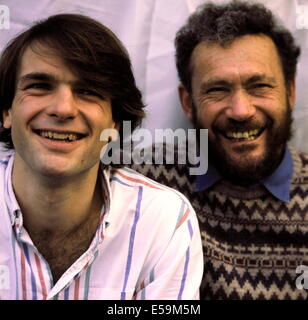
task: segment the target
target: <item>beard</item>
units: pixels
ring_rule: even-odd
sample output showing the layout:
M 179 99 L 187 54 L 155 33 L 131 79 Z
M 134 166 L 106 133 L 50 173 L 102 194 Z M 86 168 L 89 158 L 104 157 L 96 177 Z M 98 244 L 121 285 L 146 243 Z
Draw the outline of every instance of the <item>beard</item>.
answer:
M 279 124 L 275 126 L 275 121 L 267 117 L 262 121 L 254 119 L 250 119 L 243 121 L 238 121 L 233 119 L 229 119 L 222 125 L 214 123 L 212 127 L 215 138 L 209 139 L 208 146 L 208 157 L 209 163 L 217 169 L 224 178 L 236 185 L 247 187 L 256 184 L 272 174 L 281 162 L 285 152 L 286 146 L 292 135 L 292 110 L 287 98 L 287 104 Z M 249 155 L 249 151 L 255 148 L 252 144 L 239 146 L 235 147 L 235 150 L 243 155 L 240 160 L 234 160 L 222 146 L 221 139 L 219 132 L 223 131 L 242 132 L 257 129 L 267 130 L 265 145 L 265 149 L 262 155 L 257 158 L 253 158 Z M 194 127 L 198 129 L 203 128 L 196 114 L 196 106 L 193 106 L 194 113 L 193 116 Z

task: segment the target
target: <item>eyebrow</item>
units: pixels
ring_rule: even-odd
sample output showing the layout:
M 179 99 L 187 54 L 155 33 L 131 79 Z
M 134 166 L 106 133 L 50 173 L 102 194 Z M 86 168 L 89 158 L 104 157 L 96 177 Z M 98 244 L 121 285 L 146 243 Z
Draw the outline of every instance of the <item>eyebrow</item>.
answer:
M 85 82 L 80 80 L 72 81 L 63 81 L 58 78 L 54 75 L 48 73 L 40 72 L 31 72 L 20 77 L 18 81 L 19 84 L 23 84 L 25 82 L 33 80 L 37 81 L 41 81 L 53 83 L 57 83 L 62 82 L 75 86 L 82 86 L 87 84 Z
M 22 84 L 23 83 L 30 80 L 34 80 L 52 82 L 56 82 L 59 80 L 53 75 L 41 72 L 31 72 L 33 73 L 26 74 L 20 77 L 18 81 L 18 82 Z
M 264 74 L 259 74 L 261 75 L 255 75 L 249 78 L 245 81 L 245 85 L 246 84 L 250 85 L 249 84 L 261 81 L 264 81 L 269 82 L 275 84 L 277 83 L 275 78 L 273 77 L 268 76 Z
M 218 78 L 211 78 L 202 83 L 201 87 L 201 91 L 205 91 L 209 88 L 215 86 L 223 86 L 232 87 L 232 81 L 224 79 Z M 245 85 L 249 85 L 256 82 L 263 81 L 269 82 L 273 84 L 277 83 L 275 78 L 273 77 L 268 76 L 264 74 L 257 74 L 259 75 L 254 75 L 245 80 L 244 83 Z

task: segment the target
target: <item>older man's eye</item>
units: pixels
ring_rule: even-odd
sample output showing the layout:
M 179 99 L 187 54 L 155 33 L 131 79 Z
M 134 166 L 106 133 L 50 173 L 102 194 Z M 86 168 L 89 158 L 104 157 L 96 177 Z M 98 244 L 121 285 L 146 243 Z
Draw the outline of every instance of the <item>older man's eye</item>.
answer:
M 257 88 L 271 88 L 272 86 L 266 83 L 259 83 L 257 84 L 256 84 L 252 87 Z
M 207 90 L 206 89 L 206 94 L 212 94 L 226 92 L 227 90 L 227 88 L 223 87 L 215 87 L 211 88 Z
M 266 93 L 273 88 L 273 86 L 267 83 L 258 83 L 249 87 L 248 90 L 250 92 L 253 94 L 260 95 L 258 94 L 262 95 Z

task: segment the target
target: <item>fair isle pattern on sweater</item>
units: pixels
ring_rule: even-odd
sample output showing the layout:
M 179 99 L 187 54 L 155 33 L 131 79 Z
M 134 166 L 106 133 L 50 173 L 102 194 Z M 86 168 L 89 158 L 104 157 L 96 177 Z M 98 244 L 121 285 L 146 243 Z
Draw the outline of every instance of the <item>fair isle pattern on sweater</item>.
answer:
M 301 153 L 290 147 L 294 166 L 289 203 L 285 203 L 277 199 L 262 186 L 253 187 L 248 190 L 231 184 L 226 181 L 220 181 L 207 190 L 195 192 L 196 176 L 189 175 L 189 166 L 176 164 L 152 165 L 133 165 L 134 169 L 155 180 L 178 190 L 185 194 L 191 202 L 198 216 L 203 243 L 204 263 L 204 273 L 201 288 L 201 299 L 271 300 L 276 299 L 307 299 L 307 291 L 296 288 L 296 268 L 301 265 L 308 265 L 308 155 Z M 155 147 L 161 152 L 171 152 L 160 145 Z M 178 153 L 182 152 L 180 147 Z

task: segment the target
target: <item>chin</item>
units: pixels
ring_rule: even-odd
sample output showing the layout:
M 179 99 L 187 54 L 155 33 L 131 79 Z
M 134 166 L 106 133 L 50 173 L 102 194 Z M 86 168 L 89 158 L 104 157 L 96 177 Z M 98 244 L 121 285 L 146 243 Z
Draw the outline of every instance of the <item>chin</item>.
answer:
M 55 179 L 55 180 L 64 178 L 68 177 L 72 175 L 72 172 L 69 170 L 62 168 L 61 169 L 53 167 L 42 167 L 39 172 L 40 172 L 40 175 L 46 177 L 46 178 Z
M 263 148 L 263 150 L 256 150 L 239 153 L 235 153 L 231 154 L 228 155 L 228 158 L 232 160 L 233 163 L 237 166 L 252 166 L 252 163 L 256 165 L 261 164 L 264 160 L 266 156 L 266 152 Z
M 69 176 L 73 174 L 74 168 L 72 161 L 67 159 L 61 159 L 54 157 L 56 158 L 38 159 L 37 159 L 32 167 L 34 171 L 39 173 L 42 177 L 43 176 L 56 179 Z

